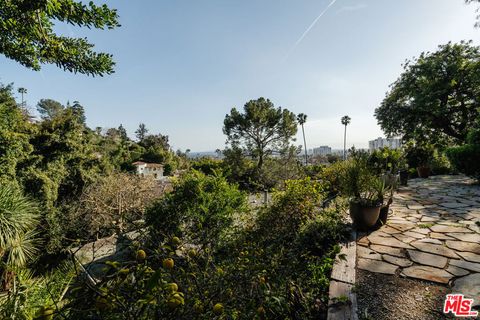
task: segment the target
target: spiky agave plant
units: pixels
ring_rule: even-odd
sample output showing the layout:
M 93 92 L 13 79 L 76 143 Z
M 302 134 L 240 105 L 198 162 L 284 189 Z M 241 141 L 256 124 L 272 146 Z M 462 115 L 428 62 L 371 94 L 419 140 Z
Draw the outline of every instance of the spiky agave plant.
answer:
M 39 221 L 39 209 L 35 203 L 23 195 L 16 189 L 7 185 L 0 185 L 0 261 L 4 262 L 10 268 L 15 268 L 24 266 L 30 259 L 34 257 L 36 250 L 35 244 L 36 238 L 35 228 Z

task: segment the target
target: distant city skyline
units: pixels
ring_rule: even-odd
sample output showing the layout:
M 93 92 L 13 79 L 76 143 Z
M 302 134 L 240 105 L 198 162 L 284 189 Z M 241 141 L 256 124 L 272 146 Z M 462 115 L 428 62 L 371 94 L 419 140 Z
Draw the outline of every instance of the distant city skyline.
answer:
M 116 1 L 108 0 L 108 4 L 118 10 L 122 27 L 114 30 L 82 30 L 73 26 L 57 26 L 59 32 L 78 37 L 88 37 L 100 51 L 112 53 L 117 64 L 113 75 L 94 78 L 62 71 L 54 66 L 44 66 L 41 72 L 31 71 L 0 55 L 0 82 L 27 88 L 26 101 L 31 108 L 42 98 L 51 98 L 62 103 L 78 101 L 85 107 L 87 123 L 91 128 L 124 126 L 132 138 L 139 123 L 144 122 L 151 132 L 168 135 L 174 150 L 211 151 L 224 148 L 225 137 L 222 133 L 223 119 L 232 107 L 242 108 L 247 101 L 261 97 L 269 98 L 277 106 L 285 107 L 297 114 L 304 113 L 308 116 L 305 128 L 307 147 L 328 145 L 335 149 L 343 149 L 343 127 L 340 122 L 341 116 L 348 115 L 353 119 L 347 129 L 347 147 L 368 148 L 368 141 L 383 135 L 374 117 L 374 109 L 379 106 L 389 87 L 402 72 L 402 63 L 424 51 L 433 51 L 441 44 L 471 39 L 478 46 L 480 30 L 475 28 L 476 5 L 467 5 L 461 0 L 336 0 L 309 0 L 294 2 L 285 0 L 245 1 L 216 0 L 202 1 L 186 1 L 146 0 L 141 3 L 123 0 Z M 299 130 L 295 144 L 301 145 L 303 141 Z

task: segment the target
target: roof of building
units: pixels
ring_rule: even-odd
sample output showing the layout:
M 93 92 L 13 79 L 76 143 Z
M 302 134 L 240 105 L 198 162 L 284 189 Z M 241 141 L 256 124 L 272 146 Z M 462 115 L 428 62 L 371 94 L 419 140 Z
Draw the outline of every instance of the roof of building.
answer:
M 159 168 L 163 167 L 163 165 L 158 163 L 149 163 L 141 161 L 137 161 L 131 164 L 134 164 L 132 165 L 138 166 L 142 165 L 146 165 L 146 167 L 152 167 Z

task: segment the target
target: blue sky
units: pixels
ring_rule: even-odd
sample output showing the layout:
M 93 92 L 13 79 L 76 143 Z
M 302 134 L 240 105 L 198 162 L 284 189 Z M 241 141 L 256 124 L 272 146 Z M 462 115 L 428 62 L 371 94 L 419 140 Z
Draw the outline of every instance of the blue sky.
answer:
M 270 99 L 278 106 L 285 107 L 296 113 L 305 112 L 308 116 L 305 129 L 309 148 L 325 144 L 339 149 L 343 144 L 343 129 L 340 123 L 341 116 L 347 114 L 353 119 L 348 131 L 348 144 L 366 148 L 369 140 L 382 135 L 373 114 L 391 84 L 402 71 L 401 65 L 405 60 L 450 41 L 471 40 L 478 44 L 480 29 L 475 29 L 475 5 L 465 5 L 463 0 L 336 0 L 298 44 L 308 27 L 332 1 L 328 0 L 192 0 L 188 1 L 154 0 L 133 1 L 120 0 L 105 2 L 118 9 L 122 27 L 108 31 L 85 30 L 63 25 L 57 26 L 61 32 L 74 36 L 88 37 L 99 50 L 112 53 L 117 64 L 114 75 L 95 78 L 67 73 L 53 66 L 44 66 L 41 72 L 31 71 L 4 57 L 0 57 L 0 81 L 28 88 L 27 103 L 33 108 L 40 98 L 51 98 L 62 102 L 78 100 L 85 106 L 88 126 L 115 127 L 122 123 L 132 136 L 139 123 L 144 122 L 152 133 L 168 134 L 174 148 L 205 151 L 223 147 L 225 140 L 222 130 L 223 119 L 232 107 L 242 108 L 246 101 L 262 96 Z

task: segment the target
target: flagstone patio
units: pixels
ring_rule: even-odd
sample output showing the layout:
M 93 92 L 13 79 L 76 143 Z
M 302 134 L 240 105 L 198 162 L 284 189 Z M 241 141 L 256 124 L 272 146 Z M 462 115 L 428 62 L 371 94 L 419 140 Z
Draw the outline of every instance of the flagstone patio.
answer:
M 427 179 L 410 179 L 408 187 L 401 187 L 394 197 L 387 224 L 375 231 L 368 234 L 359 234 L 357 240 L 357 268 L 373 272 L 387 274 L 395 274 L 406 277 L 453 285 L 459 292 L 470 295 L 478 302 L 480 301 L 480 220 L 480 186 L 473 184 L 473 180 L 463 176 L 434 176 Z M 459 290 L 471 290 L 466 293 Z

